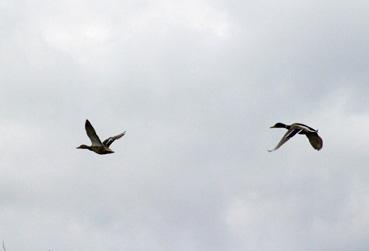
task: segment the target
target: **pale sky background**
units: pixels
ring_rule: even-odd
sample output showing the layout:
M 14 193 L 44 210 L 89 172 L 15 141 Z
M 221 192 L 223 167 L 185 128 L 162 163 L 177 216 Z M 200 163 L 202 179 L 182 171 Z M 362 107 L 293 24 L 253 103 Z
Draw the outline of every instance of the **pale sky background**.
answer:
M 47 1 L 33 0 L 0 0 L 0 240 L 5 240 L 7 251 L 85 251 L 117 250 L 184 251 L 200 250 L 293 251 L 365 251 L 369 248 L 369 1 L 304 0 L 256 1 L 224 0 L 150 1 L 84 0 Z M 302 122 L 318 129 L 324 140 L 324 148 L 319 152 L 314 150 L 304 136 L 296 136 L 276 152 L 268 153 L 285 133 L 284 129 L 268 129 L 276 122 Z M 83 143 L 90 143 L 85 133 L 84 122 L 88 117 L 102 139 L 126 130 L 126 136 L 112 144 L 115 154 L 102 156 L 75 147 Z

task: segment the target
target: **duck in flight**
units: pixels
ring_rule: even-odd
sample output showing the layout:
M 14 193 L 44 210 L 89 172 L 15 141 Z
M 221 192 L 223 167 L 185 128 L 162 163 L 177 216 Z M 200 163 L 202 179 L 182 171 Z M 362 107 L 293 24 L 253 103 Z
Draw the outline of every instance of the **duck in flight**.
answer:
M 318 130 L 316 130 L 306 125 L 299 123 L 294 123 L 290 125 L 287 125 L 283 123 L 277 123 L 273 126 L 269 128 L 285 128 L 288 130 L 287 131 L 275 148 L 271 150 L 267 150 L 270 152 L 277 150 L 279 148 L 286 142 L 295 135 L 298 134 L 306 135 L 310 143 L 314 149 L 318 150 L 322 149 L 323 144 L 323 140 L 322 139 L 318 134 Z
M 115 153 L 109 147 L 114 141 L 120 138 L 125 135 L 126 131 L 122 133 L 112 137 L 110 137 L 106 139 L 102 142 L 101 141 L 95 131 L 95 130 L 89 121 L 90 120 L 86 120 L 85 125 L 85 129 L 87 134 L 91 141 L 92 145 L 88 146 L 83 144 L 76 148 L 79 149 L 87 149 L 94 152 L 98 154 L 106 154 Z

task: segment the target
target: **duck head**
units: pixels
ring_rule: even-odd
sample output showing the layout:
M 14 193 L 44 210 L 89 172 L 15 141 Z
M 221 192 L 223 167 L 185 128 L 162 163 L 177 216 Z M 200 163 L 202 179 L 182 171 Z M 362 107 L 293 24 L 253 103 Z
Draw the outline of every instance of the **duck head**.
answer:
M 279 122 L 274 125 L 269 128 L 288 128 L 286 127 L 288 126 L 283 123 Z
M 87 149 L 91 150 L 91 147 L 83 144 L 79 146 L 78 145 L 77 149 Z

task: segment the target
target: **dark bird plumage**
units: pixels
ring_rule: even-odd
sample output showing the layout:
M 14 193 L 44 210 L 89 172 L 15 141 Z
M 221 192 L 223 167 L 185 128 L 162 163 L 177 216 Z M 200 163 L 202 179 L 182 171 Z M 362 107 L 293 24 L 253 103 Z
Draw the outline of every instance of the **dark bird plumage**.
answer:
M 281 123 L 276 123 L 275 125 L 270 128 L 283 128 L 287 129 L 287 131 L 275 148 L 267 151 L 271 152 L 276 150 L 280 147 L 291 138 L 297 134 L 299 134 L 306 135 L 310 143 L 314 149 L 318 150 L 322 149 L 323 145 L 323 141 L 321 137 L 318 134 L 318 130 L 316 130 L 306 125 L 300 123 L 296 123 L 289 125 L 288 125 Z
M 90 120 L 86 120 L 85 125 L 85 129 L 87 134 L 91 141 L 91 147 L 83 144 L 76 148 L 79 149 L 87 149 L 94 152 L 98 154 L 107 154 L 114 153 L 109 147 L 114 141 L 120 138 L 125 135 L 126 131 L 122 133 L 112 137 L 107 138 L 107 139 L 102 142 L 101 141 L 96 133 L 95 129 L 93 127 L 89 121 Z

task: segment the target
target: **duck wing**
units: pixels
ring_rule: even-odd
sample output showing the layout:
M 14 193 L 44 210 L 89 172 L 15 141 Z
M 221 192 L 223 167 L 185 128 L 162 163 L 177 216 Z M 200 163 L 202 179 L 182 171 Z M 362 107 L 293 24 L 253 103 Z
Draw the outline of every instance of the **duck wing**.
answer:
M 124 131 L 124 132 L 115 136 L 111 137 L 108 138 L 103 141 L 103 145 L 107 147 L 108 147 L 116 140 L 120 138 L 125 135 L 126 131 Z
M 316 133 L 306 133 L 306 135 L 309 141 L 313 148 L 319 151 L 321 148 L 322 150 L 323 142 L 323 141 L 321 137 Z
M 95 131 L 95 130 L 89 121 L 90 120 L 86 120 L 85 124 L 85 128 L 86 132 L 92 143 L 92 145 L 99 146 L 103 145 L 102 144 L 101 141 Z
M 267 151 L 271 152 L 277 150 L 279 148 L 286 142 L 291 138 L 298 133 L 302 131 L 302 129 L 296 128 L 292 128 L 288 130 L 282 138 L 278 144 L 274 149 L 270 150 Z

